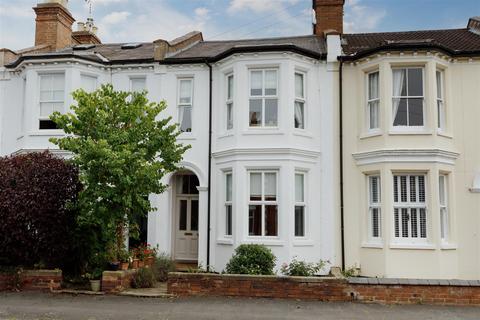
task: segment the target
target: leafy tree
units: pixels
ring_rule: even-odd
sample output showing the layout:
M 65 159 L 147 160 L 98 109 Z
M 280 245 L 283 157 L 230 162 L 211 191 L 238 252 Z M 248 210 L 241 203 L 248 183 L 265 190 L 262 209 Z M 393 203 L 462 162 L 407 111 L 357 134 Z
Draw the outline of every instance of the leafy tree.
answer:
M 51 138 L 50 141 L 62 149 L 73 152 L 72 160 L 79 169 L 80 177 L 83 188 L 79 195 L 78 204 L 80 210 L 79 223 L 99 225 L 112 240 L 111 244 L 118 253 L 123 246 L 126 226 L 135 224 L 139 216 L 145 215 L 154 209 L 148 199 L 149 194 L 160 194 L 167 188 L 161 181 L 164 175 L 177 169 L 184 153 L 189 147 L 177 143 L 176 139 L 180 132 L 177 125 L 171 123 L 171 117 L 157 119 L 166 106 L 166 102 L 152 103 L 146 97 L 146 92 L 138 93 L 115 91 L 111 85 L 104 85 L 93 93 L 88 93 L 81 89 L 72 93 L 76 104 L 71 107 L 72 113 L 62 114 L 56 112 L 50 117 L 68 136 L 61 138 Z

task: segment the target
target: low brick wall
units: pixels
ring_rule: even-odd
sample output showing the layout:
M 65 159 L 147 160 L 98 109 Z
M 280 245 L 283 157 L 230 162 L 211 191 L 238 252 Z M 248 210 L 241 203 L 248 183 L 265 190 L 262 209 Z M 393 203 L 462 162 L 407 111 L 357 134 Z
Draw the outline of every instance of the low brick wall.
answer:
M 5 290 L 19 289 L 22 290 L 41 290 L 39 291 L 48 290 L 56 290 L 61 288 L 61 284 L 63 280 L 62 271 L 60 270 L 20 270 L 15 273 L 0 273 L 0 291 Z
M 170 273 L 168 280 L 168 293 L 180 296 L 227 296 L 304 299 L 324 301 L 356 301 L 370 303 L 397 304 L 416 304 L 420 303 L 446 305 L 473 305 L 480 306 L 480 281 L 392 279 L 378 279 L 356 278 L 347 279 L 310 277 L 289 277 L 233 275 L 198 274 L 178 273 Z
M 131 284 L 131 280 L 137 269 L 130 269 L 132 270 L 118 271 L 104 271 L 102 275 L 101 284 L 101 290 L 107 293 L 113 293 L 122 291 L 125 289 L 130 288 Z

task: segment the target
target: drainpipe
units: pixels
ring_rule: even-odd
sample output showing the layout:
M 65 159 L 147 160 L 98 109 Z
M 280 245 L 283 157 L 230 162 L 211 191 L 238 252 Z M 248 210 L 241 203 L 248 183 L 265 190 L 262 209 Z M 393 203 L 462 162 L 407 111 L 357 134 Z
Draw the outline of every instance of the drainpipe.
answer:
M 339 169 L 340 177 L 340 212 L 341 218 L 341 246 L 342 266 L 342 270 L 345 270 L 345 249 L 344 226 L 344 187 L 343 189 L 344 181 L 343 158 L 343 82 L 342 78 L 343 64 L 342 60 L 340 60 L 339 71 L 339 143 L 340 147 L 339 151 L 340 171 Z
M 208 60 L 205 60 L 205 64 L 208 66 L 209 70 L 209 122 L 208 155 L 208 177 L 207 188 L 208 186 L 207 195 L 207 199 L 208 197 L 207 204 L 208 205 L 207 212 L 207 255 L 206 268 L 208 272 L 210 269 L 210 236 L 211 214 L 211 169 L 212 147 L 212 84 L 213 80 L 212 75 L 212 67 Z

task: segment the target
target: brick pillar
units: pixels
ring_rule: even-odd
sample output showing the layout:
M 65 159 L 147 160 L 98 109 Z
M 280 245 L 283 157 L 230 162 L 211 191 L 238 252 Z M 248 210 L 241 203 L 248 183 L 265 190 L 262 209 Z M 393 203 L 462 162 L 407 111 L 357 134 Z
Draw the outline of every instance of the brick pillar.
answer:
M 344 12 L 343 8 L 345 0 L 313 0 L 313 8 L 315 12 L 315 22 L 313 25 L 313 33 L 316 35 L 323 36 L 326 31 L 336 31 L 343 34 L 343 16 Z
M 44 45 L 49 45 L 51 50 L 56 50 L 72 45 L 72 25 L 75 20 L 67 8 L 62 3 L 52 1 L 50 2 L 37 4 L 37 6 L 33 8 L 36 14 L 35 46 Z

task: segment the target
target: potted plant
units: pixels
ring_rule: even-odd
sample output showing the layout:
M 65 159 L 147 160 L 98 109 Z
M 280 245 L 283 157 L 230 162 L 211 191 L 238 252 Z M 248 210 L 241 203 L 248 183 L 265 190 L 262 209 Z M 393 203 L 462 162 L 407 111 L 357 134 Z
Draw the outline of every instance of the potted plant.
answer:
M 131 254 L 130 254 L 132 258 L 131 261 L 131 265 L 132 269 L 137 269 L 139 266 L 139 260 L 136 247 L 135 248 L 131 250 Z
M 109 269 L 109 270 L 114 271 L 115 271 L 119 270 L 120 266 L 120 262 L 118 258 L 119 254 L 117 254 L 116 250 L 112 247 L 111 246 L 108 250 L 107 254 L 107 258 Z
M 85 276 L 89 281 L 90 283 L 91 291 L 98 292 L 100 291 L 101 284 L 101 280 L 100 280 L 103 271 L 99 268 L 96 268 L 92 270 L 91 273 L 86 273 Z
M 155 259 L 156 253 L 154 248 L 153 250 L 149 244 L 148 243 L 144 248 L 144 256 L 145 266 L 153 266 L 153 264 L 155 263 Z
M 130 256 L 128 251 L 126 249 L 122 249 L 119 253 L 120 267 L 121 270 L 128 270 L 130 260 Z
M 136 255 L 139 260 L 138 263 L 138 268 L 141 268 L 145 266 L 145 264 L 144 260 L 146 256 L 145 253 L 145 247 L 144 245 L 140 245 L 136 250 Z

